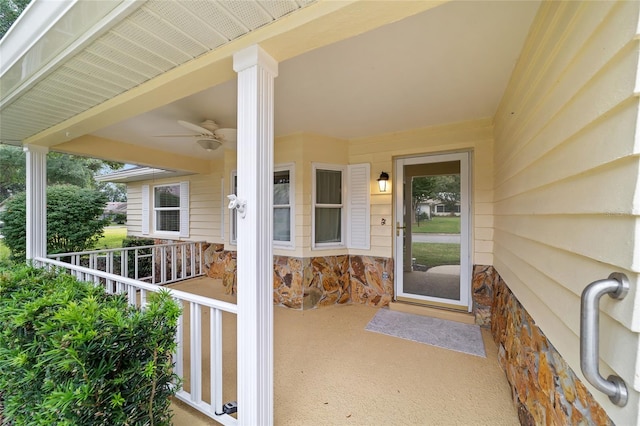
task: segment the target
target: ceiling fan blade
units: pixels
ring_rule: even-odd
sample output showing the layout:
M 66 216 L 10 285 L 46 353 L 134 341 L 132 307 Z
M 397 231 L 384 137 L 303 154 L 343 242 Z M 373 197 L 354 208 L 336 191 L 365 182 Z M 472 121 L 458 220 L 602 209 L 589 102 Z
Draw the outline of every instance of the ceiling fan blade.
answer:
M 202 135 L 198 134 L 171 134 L 169 135 L 155 135 L 152 137 L 170 137 L 175 138 L 194 137 L 199 137 Z
M 185 121 L 181 120 L 177 120 L 180 125 L 201 135 L 208 135 L 213 136 L 213 132 L 205 128 L 195 124 Z
M 234 143 L 236 142 L 237 138 L 237 130 L 233 128 L 219 128 L 221 129 L 217 129 L 214 133 L 215 137 L 225 142 Z

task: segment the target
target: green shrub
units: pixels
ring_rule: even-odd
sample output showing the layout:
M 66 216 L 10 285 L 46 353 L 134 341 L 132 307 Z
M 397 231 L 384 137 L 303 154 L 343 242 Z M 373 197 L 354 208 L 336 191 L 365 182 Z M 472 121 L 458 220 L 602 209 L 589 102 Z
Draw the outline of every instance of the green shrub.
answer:
M 177 390 L 171 355 L 175 348 L 174 339 L 180 308 L 167 292 L 150 294 L 148 307 L 143 311 L 130 306 L 123 295 L 110 295 L 88 283 L 81 283 L 69 275 L 53 273 L 27 266 L 18 266 L 0 273 L 0 385 L 4 405 L 3 420 L 13 425 L 170 425 L 169 399 Z
M 102 235 L 103 229 L 110 221 L 101 218 L 106 201 L 106 196 L 99 191 L 68 185 L 54 185 L 47 188 L 47 254 L 83 251 L 92 248 Z M 0 219 L 5 222 L 3 229 L 5 244 L 10 248 L 14 258 L 24 259 L 26 250 L 26 193 L 20 193 L 11 198 L 7 203 L 5 212 L 0 215 Z

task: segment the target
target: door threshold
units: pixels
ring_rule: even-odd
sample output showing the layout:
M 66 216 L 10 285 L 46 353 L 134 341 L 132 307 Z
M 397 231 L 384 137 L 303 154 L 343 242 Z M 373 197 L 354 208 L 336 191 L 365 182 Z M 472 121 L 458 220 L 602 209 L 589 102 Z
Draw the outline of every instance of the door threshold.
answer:
M 457 307 L 454 309 L 443 306 L 425 306 L 427 305 L 417 303 L 410 299 L 398 298 L 398 300 L 390 303 L 388 308 L 391 310 L 419 315 L 453 321 L 468 324 L 475 324 L 475 315 Z

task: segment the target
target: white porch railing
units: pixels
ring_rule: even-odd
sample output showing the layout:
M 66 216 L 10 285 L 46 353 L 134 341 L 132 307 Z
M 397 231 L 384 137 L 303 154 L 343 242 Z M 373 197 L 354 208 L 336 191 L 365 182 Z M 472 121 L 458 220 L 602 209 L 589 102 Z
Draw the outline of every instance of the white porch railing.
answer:
M 189 377 L 189 391 L 183 389 L 176 393 L 177 398 L 224 425 L 236 425 L 238 420 L 227 414 L 215 415 L 223 412 L 223 345 L 222 326 L 223 312 L 237 314 L 237 305 L 173 289 L 166 289 L 183 307 L 183 312 L 179 319 L 176 336 L 177 348 L 174 358 L 176 374 L 182 378 Z M 34 258 L 34 265 L 69 273 L 82 281 L 87 281 L 103 287 L 109 293 L 125 293 L 130 304 L 143 308 L 147 304 L 147 293 L 161 291 L 162 287 L 110 273 L 47 258 Z M 209 314 L 209 348 L 202 346 L 203 312 Z M 210 381 L 210 397 L 208 402 L 203 399 L 203 378 Z M 204 377 L 204 362 L 208 362 L 209 377 Z M 188 351 L 185 347 L 185 332 L 190 336 Z M 188 323 L 184 320 L 186 312 L 189 318 Z
M 199 276 L 204 275 L 204 255 L 203 242 L 178 242 L 165 244 L 76 252 L 47 255 L 47 257 L 76 266 L 80 266 L 154 284 L 161 285 Z

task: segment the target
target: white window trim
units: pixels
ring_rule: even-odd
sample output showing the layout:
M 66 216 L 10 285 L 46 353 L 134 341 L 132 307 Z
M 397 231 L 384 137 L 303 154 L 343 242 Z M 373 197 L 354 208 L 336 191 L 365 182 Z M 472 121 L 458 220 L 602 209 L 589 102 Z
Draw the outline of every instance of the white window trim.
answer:
M 189 236 L 189 217 L 190 213 L 189 198 L 189 181 L 183 182 L 174 182 L 165 184 L 155 185 L 152 187 L 149 195 L 150 210 L 153 226 L 153 235 L 170 237 L 174 238 L 187 237 Z M 156 188 L 166 187 L 178 185 L 180 189 L 180 207 L 166 207 L 162 208 L 155 207 L 155 193 Z M 157 211 L 174 211 L 174 210 L 179 212 L 179 231 L 173 231 L 157 230 Z
M 347 202 L 346 198 L 347 192 L 346 188 L 347 166 L 343 165 L 322 163 L 312 163 L 312 192 L 311 215 L 311 243 L 312 249 L 321 250 L 341 248 L 346 248 L 345 234 L 346 220 L 346 210 Z M 341 238 L 339 242 L 316 243 L 315 230 L 316 189 L 316 172 L 318 169 L 323 170 L 341 171 L 342 175 L 342 180 L 341 197 L 342 203 L 333 205 L 327 204 L 321 206 L 331 208 L 339 207 L 341 210 Z
M 289 171 L 290 187 L 289 201 L 290 205 L 290 222 L 291 226 L 290 233 L 290 241 L 273 241 L 273 247 L 281 249 L 294 250 L 295 248 L 295 197 L 295 163 L 284 163 L 280 164 L 274 165 L 274 172 L 287 170 Z M 229 233 L 229 243 L 232 245 L 237 245 L 237 229 L 235 234 L 233 231 L 233 222 L 235 217 L 237 227 L 237 211 L 235 210 L 230 212 Z M 233 194 L 236 193 L 236 188 L 234 188 L 234 182 L 237 175 L 237 170 L 232 170 L 230 182 L 229 194 Z
M 288 205 L 290 213 L 290 241 L 273 240 L 273 247 L 290 250 L 295 250 L 295 230 L 296 226 L 295 221 L 296 217 L 295 212 L 295 163 L 274 164 L 274 172 L 285 171 L 289 171 L 289 205 Z M 276 206 L 274 202 L 274 211 Z M 277 205 L 281 206 L 285 205 Z

